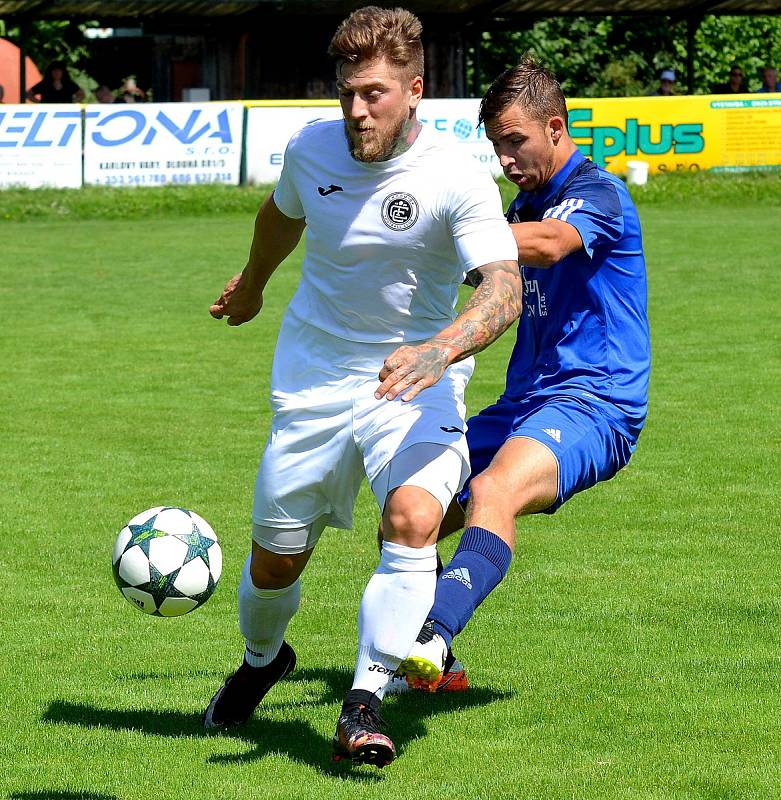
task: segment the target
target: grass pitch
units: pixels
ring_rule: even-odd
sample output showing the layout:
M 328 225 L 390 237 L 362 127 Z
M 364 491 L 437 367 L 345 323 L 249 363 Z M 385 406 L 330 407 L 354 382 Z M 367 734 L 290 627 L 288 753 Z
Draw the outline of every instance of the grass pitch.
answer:
M 232 330 L 206 313 L 225 280 L 245 263 L 253 213 L 177 217 L 160 194 L 144 215 L 144 194 L 97 194 L 93 210 L 56 211 L 50 220 L 0 192 L 0 283 L 4 308 L 0 550 L 3 589 L 0 796 L 11 799 L 174 800 L 189 798 L 570 798 L 772 798 L 781 796 L 781 745 L 778 688 L 781 678 L 781 545 L 778 538 L 780 349 L 778 244 L 779 194 L 755 201 L 756 189 L 741 190 L 731 203 L 668 183 L 670 197 L 639 197 L 647 249 L 654 356 L 650 415 L 636 457 L 617 478 L 575 498 L 555 515 L 520 522 L 519 549 L 510 573 L 457 642 L 474 686 L 465 696 L 403 696 L 386 701 L 384 712 L 401 757 L 384 771 L 331 764 L 329 741 L 354 660 L 358 598 L 376 563 L 374 501 L 365 487 L 358 502 L 355 532 L 328 531 L 305 574 L 303 604 L 288 633 L 300 667 L 271 693 L 250 725 L 230 736 L 209 736 L 200 729 L 200 712 L 241 653 L 234 594 L 247 547 L 252 482 L 269 423 L 267 392 L 275 332 L 297 279 L 301 250 L 282 267 L 268 289 L 264 311 L 253 324 Z M 110 576 L 114 534 L 136 512 L 164 502 L 192 507 L 210 521 L 221 538 L 226 564 L 220 588 L 205 607 L 181 619 L 146 618 L 122 599 Z M 481 356 L 467 399 L 474 412 L 501 391 L 512 334 Z M 138 213 L 123 221 L 97 211 L 127 196 Z

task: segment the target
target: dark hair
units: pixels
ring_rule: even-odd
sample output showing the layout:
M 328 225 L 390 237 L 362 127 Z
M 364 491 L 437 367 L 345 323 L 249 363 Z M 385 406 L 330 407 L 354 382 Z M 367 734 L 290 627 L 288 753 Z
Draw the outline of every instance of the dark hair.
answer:
M 368 5 L 353 12 L 338 27 L 329 45 L 328 54 L 338 62 L 356 63 L 382 58 L 401 70 L 409 79 L 423 75 L 424 64 L 423 47 L 421 42 L 422 26 L 418 18 L 410 12 L 402 8 L 386 9 Z
M 62 60 L 56 60 L 49 63 L 44 72 L 42 79 L 43 83 L 51 83 L 53 80 L 52 74 L 54 69 L 58 69 L 62 71 L 62 81 L 65 83 L 71 80 L 68 70 L 65 64 Z
M 545 123 L 552 117 L 557 116 L 563 118 L 565 125 L 569 122 L 565 97 L 558 82 L 553 74 L 544 68 L 531 56 L 526 55 L 518 65 L 505 71 L 493 82 L 480 103 L 478 122 L 482 124 L 495 118 L 513 104 L 517 104 L 532 118 Z

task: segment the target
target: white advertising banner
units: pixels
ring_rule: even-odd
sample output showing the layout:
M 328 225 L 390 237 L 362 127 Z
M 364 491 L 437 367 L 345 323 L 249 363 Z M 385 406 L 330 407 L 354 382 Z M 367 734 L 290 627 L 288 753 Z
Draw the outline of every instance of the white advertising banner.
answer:
M 318 120 L 341 118 L 341 111 L 338 104 L 327 106 L 249 106 L 247 114 L 246 157 L 247 180 L 251 183 L 273 183 L 278 180 L 281 170 L 285 148 L 292 134 L 305 125 Z M 424 124 L 432 127 L 446 142 L 456 144 L 464 151 L 484 164 L 496 175 L 501 174 L 501 168 L 482 127 L 477 128 L 478 99 L 423 99 L 418 110 L 418 117 Z
M 267 184 L 276 183 L 281 172 L 285 148 L 292 135 L 306 125 L 316 121 L 341 119 L 341 108 L 337 105 L 329 106 L 283 107 L 275 106 L 249 107 L 247 111 L 247 128 L 245 140 L 246 178 L 249 183 L 258 184 Z
M 500 175 L 502 171 L 498 160 L 482 126 L 478 127 L 477 122 L 480 100 L 476 98 L 472 99 L 425 99 L 421 101 L 418 111 L 418 118 L 425 124 L 432 126 L 445 142 L 456 145 L 488 168 L 494 176 Z
M 239 184 L 240 174 L 244 106 L 240 103 L 160 103 L 99 106 L 89 106 L 85 108 L 84 184 L 123 186 L 150 186 L 212 183 Z
M 6 186 L 78 188 L 82 185 L 81 153 L 82 149 L 82 120 L 80 106 L 73 104 L 59 104 L 29 105 L 3 105 L 0 111 L 0 187 Z

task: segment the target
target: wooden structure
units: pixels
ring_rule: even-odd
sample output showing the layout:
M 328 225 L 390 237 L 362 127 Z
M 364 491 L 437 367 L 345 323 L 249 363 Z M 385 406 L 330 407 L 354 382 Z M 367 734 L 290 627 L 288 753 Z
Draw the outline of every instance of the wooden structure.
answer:
M 25 51 L 24 33 L 31 20 L 47 18 L 94 21 L 114 30 L 115 36 L 93 42 L 94 61 L 86 68 L 99 81 L 115 86 L 128 74 L 136 75 L 140 86 L 151 87 L 155 101 L 181 100 L 187 89 L 205 87 L 211 99 L 310 98 L 332 96 L 333 71 L 325 50 L 336 26 L 349 12 L 371 1 L 321 0 L 315 3 L 304 0 L 0 0 L 0 17 L 22 29 L 20 48 Z M 595 14 L 666 14 L 689 20 L 689 82 L 692 86 L 694 32 L 705 14 L 775 14 L 781 12 L 781 0 L 454 0 L 448 3 L 431 0 L 398 1 L 420 16 L 424 26 L 427 97 L 463 97 L 468 95 L 466 54 L 470 44 L 478 53 L 481 33 L 516 16 L 530 17 Z M 24 85 L 24 59 L 20 60 L 20 86 Z

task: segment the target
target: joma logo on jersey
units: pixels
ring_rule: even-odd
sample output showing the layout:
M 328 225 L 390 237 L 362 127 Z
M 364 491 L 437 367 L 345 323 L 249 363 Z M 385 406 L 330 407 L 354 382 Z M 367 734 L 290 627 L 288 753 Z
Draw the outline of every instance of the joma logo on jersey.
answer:
M 227 110 L 223 110 L 214 118 L 209 119 L 201 109 L 195 109 L 182 121 L 178 113 L 175 120 L 160 109 L 155 116 L 133 109 L 125 109 L 102 116 L 101 112 L 86 112 L 85 117 L 100 117 L 91 135 L 92 141 L 97 145 L 103 147 L 117 147 L 140 138 L 140 145 L 150 145 L 160 133 L 171 136 L 182 144 L 189 145 L 201 139 L 215 139 L 223 145 L 232 144 L 233 139 Z
M 657 127 L 647 124 L 640 124 L 637 119 L 627 119 L 623 128 L 615 126 L 576 126 L 581 122 L 590 122 L 592 118 L 592 109 L 574 109 L 569 112 L 569 133 L 583 153 L 600 166 L 605 167 L 611 157 L 621 154 L 632 157 L 639 154 L 650 155 L 662 155 L 672 152 L 678 154 L 690 154 L 702 152 L 705 146 L 702 123 L 663 124 Z
M 410 229 L 417 220 L 419 211 L 418 204 L 414 197 L 407 193 L 395 193 L 386 197 L 383 202 L 381 213 L 384 224 L 392 230 L 400 231 Z

